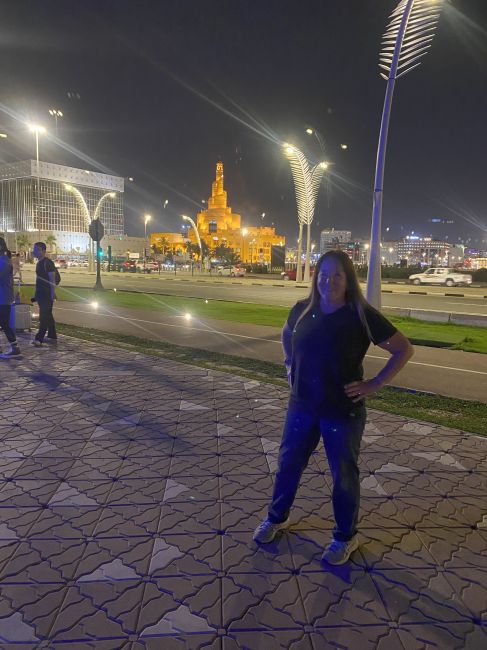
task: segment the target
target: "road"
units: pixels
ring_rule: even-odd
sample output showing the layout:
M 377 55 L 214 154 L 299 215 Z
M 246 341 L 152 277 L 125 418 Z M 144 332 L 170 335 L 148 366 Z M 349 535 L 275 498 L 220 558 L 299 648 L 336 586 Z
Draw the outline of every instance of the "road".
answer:
M 202 322 L 188 321 L 182 316 L 155 311 L 128 309 L 94 310 L 78 303 L 58 302 L 55 309 L 56 319 L 60 322 L 127 334 L 154 340 L 162 341 L 280 363 L 282 362 L 282 353 L 279 338 L 280 332 L 278 328 L 237 323 L 228 321 L 206 320 Z M 394 380 L 394 385 L 425 391 L 433 392 L 448 396 L 487 402 L 487 367 L 485 355 L 415 346 L 415 357 Z M 388 355 L 379 348 L 371 347 L 365 361 L 366 376 L 375 375 Z
M 242 302 L 275 305 L 291 306 L 299 299 L 307 295 L 308 289 L 293 282 L 284 282 L 273 279 L 214 277 L 205 276 L 201 277 L 188 275 L 156 274 L 143 275 L 135 274 L 105 273 L 102 278 L 105 288 L 120 289 L 204 298 L 215 300 L 234 300 Z M 441 312 L 487 316 L 487 287 L 474 288 L 458 287 L 447 289 L 443 287 L 417 287 L 399 284 L 395 285 L 383 284 L 382 303 L 383 308 L 392 307 L 431 310 Z M 92 287 L 94 283 L 94 275 L 69 269 L 62 272 L 62 287 Z M 33 283 L 35 278 L 31 270 L 23 273 L 25 282 Z

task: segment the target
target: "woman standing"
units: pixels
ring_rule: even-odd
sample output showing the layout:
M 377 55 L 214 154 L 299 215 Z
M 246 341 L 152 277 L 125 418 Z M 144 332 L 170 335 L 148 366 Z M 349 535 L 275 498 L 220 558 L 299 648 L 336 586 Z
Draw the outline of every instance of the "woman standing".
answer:
M 310 295 L 292 308 L 282 333 L 282 341 L 291 393 L 280 450 L 273 495 L 267 518 L 255 529 L 254 540 L 259 543 L 270 543 L 278 531 L 288 528 L 290 512 L 304 468 L 322 436 L 333 480 L 332 500 L 335 523 L 332 541 L 324 552 L 322 559 L 333 565 L 343 564 L 358 547 L 357 528 L 360 494 L 358 458 L 366 417 L 364 398 L 373 394 L 393 378 L 412 356 L 414 350 L 408 340 L 379 312 L 365 301 L 352 262 L 345 252 L 333 249 L 320 257 L 313 277 Z M 371 341 L 392 355 L 380 372 L 369 380 L 364 380 L 362 363 Z
M 11 261 L 11 254 L 7 247 L 5 240 L 0 236 L 0 328 L 2 329 L 10 344 L 10 350 L 0 356 L 3 359 L 17 356 L 21 354 L 16 338 L 15 333 L 10 326 L 11 309 L 14 301 L 13 276 L 13 269 Z

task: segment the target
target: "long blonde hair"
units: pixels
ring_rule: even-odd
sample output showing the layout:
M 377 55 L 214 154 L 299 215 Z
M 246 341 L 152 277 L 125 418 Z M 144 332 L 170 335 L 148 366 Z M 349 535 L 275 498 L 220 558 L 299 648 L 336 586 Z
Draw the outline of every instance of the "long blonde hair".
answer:
M 325 260 L 331 259 L 341 264 L 346 278 L 345 302 L 354 307 L 363 325 L 369 339 L 372 340 L 370 329 L 365 314 L 364 307 L 370 306 L 363 295 L 353 264 L 349 256 L 344 251 L 337 249 L 332 249 L 321 255 L 316 265 L 309 294 L 303 302 L 307 304 L 296 324 L 308 313 L 318 306 L 320 301 L 320 294 L 318 288 L 318 277 L 321 266 Z

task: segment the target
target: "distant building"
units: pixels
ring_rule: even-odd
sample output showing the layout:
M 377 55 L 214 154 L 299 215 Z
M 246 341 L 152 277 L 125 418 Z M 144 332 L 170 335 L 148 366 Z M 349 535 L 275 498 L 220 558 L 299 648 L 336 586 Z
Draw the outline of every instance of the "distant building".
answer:
M 210 251 L 214 251 L 218 246 L 222 245 L 230 249 L 237 254 L 244 263 L 258 263 L 270 265 L 271 261 L 271 249 L 273 245 L 280 246 L 285 246 L 285 237 L 277 234 L 274 227 L 262 227 L 248 226 L 242 229 L 241 222 L 241 215 L 232 212 L 231 207 L 227 205 L 227 193 L 224 189 L 224 179 L 223 164 L 220 160 L 216 166 L 216 177 L 212 184 L 212 193 L 208 201 L 208 208 L 197 214 L 196 222 L 200 237 L 207 245 Z M 192 243 L 196 243 L 196 236 L 191 228 L 188 235 Z
M 320 234 L 320 253 L 322 254 L 331 249 L 338 248 L 342 248 L 342 245 L 352 241 L 351 231 L 341 230 L 336 230 L 332 228 L 322 230 Z
M 181 233 L 162 232 L 158 233 L 152 233 L 150 236 L 150 243 L 152 251 L 156 254 L 179 256 L 183 255 L 186 251 L 186 244 L 188 240 Z
M 396 243 L 398 260 L 405 262 L 408 266 L 420 264 L 431 266 L 446 266 L 448 263 L 448 257 L 451 246 L 448 242 L 434 239 L 430 237 L 423 237 L 410 235 L 403 238 Z
M 114 194 L 101 204 L 98 216 L 103 224 L 107 235 L 124 235 L 123 203 L 124 181 L 121 177 L 49 163 L 28 160 L 0 166 L 0 229 L 6 236 L 12 250 L 16 250 L 16 235 L 24 232 L 32 242 L 52 236 L 56 237 L 56 250 L 65 253 L 86 253 L 90 240 L 88 233 L 89 218 L 72 191 L 68 191 L 67 186 L 76 187 L 81 193 L 91 218 L 100 199 L 108 193 Z

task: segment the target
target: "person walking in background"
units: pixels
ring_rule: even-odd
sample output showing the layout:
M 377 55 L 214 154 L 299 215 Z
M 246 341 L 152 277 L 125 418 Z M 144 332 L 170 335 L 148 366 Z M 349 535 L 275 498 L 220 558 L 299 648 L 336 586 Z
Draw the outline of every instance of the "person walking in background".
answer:
M 33 256 L 38 259 L 36 267 L 36 283 L 35 294 L 32 301 L 38 303 L 39 311 L 39 329 L 32 343 L 37 347 L 41 346 L 47 331 L 47 340 L 50 342 L 57 342 L 57 336 L 53 314 L 53 305 L 56 298 L 55 290 L 56 286 L 55 277 L 56 273 L 56 269 L 53 261 L 46 256 L 46 244 L 43 242 L 36 242 L 33 248 Z
M 12 254 L 11 261 L 13 269 L 13 277 L 14 281 L 16 280 L 20 283 L 22 282 L 21 265 L 20 253 L 17 253 L 13 255 Z
M 360 496 L 358 458 L 366 417 L 364 399 L 375 393 L 396 375 L 414 353 L 411 344 L 383 315 L 368 304 L 362 294 L 352 262 L 345 252 L 333 249 L 321 256 L 316 267 L 309 296 L 292 307 L 282 333 L 282 341 L 291 393 L 281 444 L 273 494 L 267 517 L 256 529 L 253 538 L 258 543 L 270 543 L 279 531 L 289 527 L 289 515 L 302 475 L 322 436 L 333 480 L 332 501 L 335 524 L 332 541 L 325 550 L 322 559 L 332 565 L 344 564 L 358 547 L 357 526 Z M 377 375 L 364 381 L 362 363 L 371 341 L 392 355 Z
M 15 331 L 11 328 L 10 324 L 12 305 L 14 301 L 13 276 L 13 269 L 11 259 L 11 254 L 7 247 L 5 240 L 0 236 L 0 327 L 3 331 L 10 345 L 10 350 L 5 353 L 0 354 L 0 358 L 5 359 L 12 357 L 18 357 L 21 353 L 17 341 Z

